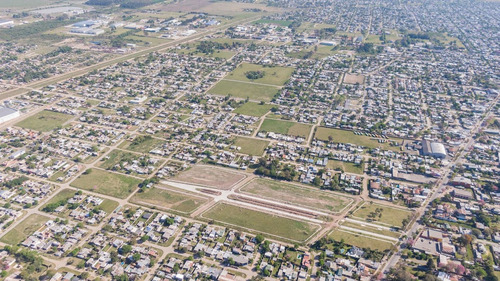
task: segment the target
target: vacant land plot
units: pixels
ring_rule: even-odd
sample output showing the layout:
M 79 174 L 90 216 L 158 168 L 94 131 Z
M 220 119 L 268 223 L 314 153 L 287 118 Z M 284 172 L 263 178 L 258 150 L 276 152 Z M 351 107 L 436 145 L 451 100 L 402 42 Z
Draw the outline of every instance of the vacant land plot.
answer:
M 363 75 L 347 74 L 344 77 L 344 78 L 343 82 L 347 84 L 363 84 L 364 82 L 365 77 Z
M 177 175 L 173 180 L 188 183 L 210 187 L 218 189 L 227 190 L 240 181 L 246 177 L 244 174 L 238 173 L 225 169 L 209 166 L 197 165 Z
M 363 174 L 363 168 L 361 165 L 357 165 L 353 163 L 340 161 L 333 160 L 329 160 L 327 164 L 327 168 L 333 169 L 335 170 L 340 169 L 348 173 Z
M 32 214 L 16 226 L 0 239 L 0 241 L 8 244 L 15 245 L 19 244 L 23 241 L 30 235 L 40 228 L 44 224 L 50 219 L 42 215 Z
M 107 195 L 119 198 L 125 198 L 135 190 L 138 186 L 141 180 L 131 177 L 114 173 L 109 172 L 98 169 L 91 169 L 89 173 L 83 174 L 81 175 L 71 183 L 71 186 L 83 189 L 88 190 Z
M 44 110 L 22 121 L 17 123 L 16 126 L 33 130 L 38 131 L 47 132 L 52 130 L 63 124 L 67 121 L 73 117 L 66 114 L 50 111 Z
M 208 201 L 208 198 L 189 194 L 181 191 L 178 192 L 174 187 L 164 186 L 160 188 L 154 188 L 146 189 L 145 191 L 136 193 L 132 198 L 131 202 L 139 204 L 144 204 L 147 206 L 154 206 L 157 208 L 165 210 L 171 210 L 189 214 Z
M 197 44 L 189 44 L 184 46 L 183 47 L 183 48 L 172 50 L 176 53 L 181 54 L 198 56 L 205 57 L 212 57 L 217 58 L 228 59 L 235 55 L 235 52 L 224 50 L 214 50 L 214 52 L 210 53 L 205 53 L 201 52 L 196 48 Z
M 228 204 L 222 203 L 217 205 L 202 215 L 205 218 L 212 219 L 218 222 L 240 227 L 262 233 L 280 237 L 286 239 L 297 241 L 305 241 L 318 230 L 319 227 L 308 223 L 253 210 Z
M 163 142 L 163 140 L 151 137 L 152 136 L 138 136 L 132 141 L 126 141 L 121 144 L 120 143 L 120 148 L 133 151 L 135 152 L 146 153 L 152 150 Z
M 67 189 L 68 188 L 61 190 L 61 191 L 47 202 L 41 209 L 42 210 L 48 205 L 62 201 L 66 201 L 71 198 L 76 194 L 76 191 L 71 189 Z
M 295 136 L 306 137 L 308 136 L 312 127 L 311 125 L 299 123 L 288 121 L 277 120 L 271 119 L 265 119 L 260 128 L 259 131 L 272 132 L 289 135 Z
M 359 234 L 354 233 L 340 230 L 336 230 L 329 235 L 332 240 L 339 241 L 344 240 L 345 243 L 354 246 L 362 248 L 368 248 L 374 250 L 384 251 L 390 249 L 392 243 L 373 238 Z
M 265 84 L 277 86 L 283 86 L 290 77 L 294 70 L 293 68 L 285 67 L 268 67 L 260 65 L 247 63 L 242 63 L 234 70 L 223 79 L 230 80 L 235 80 L 247 82 L 252 82 L 261 84 Z M 251 79 L 247 78 L 247 73 L 256 71 L 264 73 L 263 77 L 256 79 Z
M 241 148 L 239 152 L 253 156 L 260 156 L 262 155 L 269 144 L 269 141 L 255 139 L 242 137 L 236 137 L 234 145 L 239 147 Z
M 221 80 L 215 86 L 210 89 L 208 93 L 221 96 L 225 96 L 230 95 L 234 97 L 246 99 L 247 98 L 258 101 L 264 101 L 269 102 L 278 92 L 280 87 L 274 86 L 270 86 L 252 83 L 235 81 Z
M 359 218 L 375 223 L 379 223 L 391 226 L 401 227 L 403 220 L 411 215 L 410 211 L 399 208 L 394 208 L 374 203 L 365 203 L 353 213 L 353 216 Z M 378 213 L 382 216 L 375 216 L 377 209 L 382 211 Z
M 280 20 L 262 19 L 259 20 L 254 23 L 261 24 L 259 23 L 268 24 L 274 24 L 284 26 L 288 26 L 292 24 L 292 21 Z
M 253 102 L 247 102 L 233 111 L 234 113 L 251 116 L 260 117 L 266 114 L 273 106 L 274 105 L 268 104 L 261 104 Z
M 402 143 L 402 139 L 390 138 L 392 139 L 387 139 L 387 142 L 379 143 L 378 140 L 368 136 L 362 135 L 356 135 L 351 131 L 336 129 L 322 127 L 318 127 L 315 133 L 315 138 L 320 140 L 327 141 L 329 140 L 329 137 L 331 137 L 333 142 L 340 143 L 348 143 L 363 146 L 369 148 L 381 148 L 387 150 L 399 151 L 401 147 L 391 145 L 392 142 L 397 142 L 400 146 Z
M 362 231 L 370 232 L 376 234 L 383 235 L 394 238 L 398 238 L 401 236 L 401 232 L 391 231 L 383 228 L 379 228 L 374 226 L 362 224 L 347 221 L 343 223 L 342 222 L 342 226 L 358 229 Z M 356 232 L 354 231 L 353 231 L 351 232 Z
M 251 194 L 262 198 L 280 201 L 321 211 L 332 212 L 339 212 L 354 201 L 350 198 L 332 193 L 309 188 L 283 182 L 263 179 L 255 179 L 250 182 L 240 189 L 241 192 Z

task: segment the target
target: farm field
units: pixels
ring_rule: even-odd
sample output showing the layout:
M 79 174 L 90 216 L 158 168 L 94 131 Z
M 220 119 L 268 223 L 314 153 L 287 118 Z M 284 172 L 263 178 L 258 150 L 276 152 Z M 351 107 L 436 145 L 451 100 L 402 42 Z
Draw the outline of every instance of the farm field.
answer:
M 173 180 L 181 182 L 188 183 L 210 187 L 218 189 L 227 190 L 229 189 L 238 182 L 242 180 L 247 176 L 241 173 L 237 173 L 229 170 L 210 166 L 196 165 L 191 168 L 176 175 Z
M 301 242 L 305 241 L 318 230 L 319 227 L 308 223 L 295 220 L 245 208 L 223 203 L 221 203 L 204 213 L 202 216 L 207 219 L 212 219 L 218 222 L 255 231 L 255 232 L 272 235 L 282 238 Z
M 318 127 L 315 133 L 314 138 L 324 141 L 328 141 L 330 136 L 332 137 L 332 141 L 338 143 L 348 143 L 363 146 L 369 148 L 381 148 L 387 150 L 400 151 L 400 146 L 392 146 L 390 142 L 398 142 L 399 145 L 401 145 L 403 140 L 401 139 L 392 138 L 388 139 L 386 143 L 380 143 L 376 140 L 371 137 L 363 135 L 355 135 L 352 131 L 344 130 L 322 127 Z
M 399 208 L 394 208 L 374 203 L 365 203 L 360 207 L 353 213 L 353 217 L 364 219 L 373 223 L 377 223 L 384 224 L 390 226 L 401 227 L 403 219 L 407 218 L 411 215 L 410 211 Z M 381 217 L 377 217 L 376 221 L 369 218 L 370 214 L 375 212 L 377 209 L 382 209 L 381 213 L 382 215 Z
M 289 135 L 303 137 L 307 138 L 313 125 L 299 123 L 295 122 L 278 120 L 272 119 L 265 119 L 260 128 L 259 131 L 272 132 Z
M 120 148 L 136 152 L 145 153 L 147 153 L 152 150 L 156 147 L 160 145 L 164 141 L 160 139 L 154 138 L 148 135 L 146 136 L 138 136 L 132 141 L 125 141 L 120 144 Z
M 156 187 L 144 190 L 143 192 L 136 192 L 130 201 L 137 204 L 143 204 L 147 206 L 154 206 L 159 209 L 177 211 L 183 213 L 189 214 L 208 201 L 208 198 L 189 194 L 185 192 L 177 192 L 174 187 L 167 186 L 163 186 L 160 188 Z
M 260 65 L 247 63 L 242 63 L 234 70 L 230 73 L 223 79 L 228 80 L 236 80 L 240 81 L 271 85 L 278 86 L 283 86 L 290 77 L 294 70 L 293 68 L 285 67 L 268 67 Z M 250 71 L 257 71 L 264 72 L 264 77 L 256 79 L 248 79 L 245 74 Z
M 47 132 L 52 130 L 63 124 L 67 121 L 73 117 L 66 114 L 45 110 L 44 110 L 20 122 L 16 123 L 16 126 L 37 131 Z
M 239 190 L 240 192 L 254 195 L 262 198 L 276 200 L 294 205 L 307 207 L 316 210 L 335 213 L 342 210 L 353 202 L 351 198 L 328 192 L 313 189 L 283 182 L 257 178 L 251 181 Z
M 252 102 L 248 102 L 235 109 L 233 112 L 234 113 L 251 116 L 260 117 L 266 114 L 273 106 L 272 104 L 264 104 L 262 105 L 258 103 Z
M 207 93 L 221 96 L 225 96 L 230 95 L 234 97 L 244 99 L 249 98 L 250 100 L 263 101 L 268 102 L 278 93 L 279 89 L 277 86 L 271 86 L 244 82 L 221 80 L 213 87 Z
M 124 199 L 136 189 L 141 181 L 141 180 L 128 176 L 105 171 L 98 169 L 91 169 L 90 173 L 81 175 L 73 181 L 70 185 L 76 188 L 80 188 L 86 190 L 92 191 L 106 195 Z
M 262 155 L 269 144 L 269 141 L 262 140 L 243 137 L 236 137 L 234 145 L 242 148 L 240 150 L 239 152 L 253 156 L 260 156 Z
M 344 240 L 345 243 L 351 245 L 362 248 L 369 248 L 373 250 L 377 250 L 382 251 L 389 250 L 392 245 L 392 243 L 362 235 L 345 231 L 340 230 L 338 229 L 329 234 L 330 238 L 336 241 Z
M 7 244 L 16 245 L 20 243 L 26 239 L 30 235 L 37 230 L 50 219 L 48 217 L 36 214 L 32 214 L 12 229 L 1 238 L 0 241 Z

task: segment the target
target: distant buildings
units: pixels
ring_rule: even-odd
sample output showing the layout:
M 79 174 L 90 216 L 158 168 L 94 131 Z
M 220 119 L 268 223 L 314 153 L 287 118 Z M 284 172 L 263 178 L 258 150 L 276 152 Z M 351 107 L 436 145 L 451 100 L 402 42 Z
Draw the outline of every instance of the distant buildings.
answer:
M 8 121 L 18 117 L 20 116 L 20 114 L 17 110 L 5 107 L 0 107 L 0 124 Z
M 0 19 L 0 27 L 10 27 L 14 25 L 14 21 L 12 20 L 4 19 Z

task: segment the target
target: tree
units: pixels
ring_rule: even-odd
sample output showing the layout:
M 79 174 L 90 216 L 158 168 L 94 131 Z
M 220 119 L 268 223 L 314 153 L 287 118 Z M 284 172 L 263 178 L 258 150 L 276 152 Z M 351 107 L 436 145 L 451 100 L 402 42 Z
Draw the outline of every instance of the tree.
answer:
M 391 270 L 388 276 L 387 275 L 387 280 L 392 281 L 410 281 L 414 280 L 413 275 L 403 266 L 399 266 L 399 267 L 391 269 Z
M 432 272 L 436 269 L 436 265 L 432 257 L 429 257 L 427 261 L 427 268 L 428 272 Z
M 132 248 L 132 246 L 127 244 L 123 245 L 120 249 L 120 251 L 122 254 L 126 254 L 130 252 L 131 252 Z
M 265 237 L 261 234 L 259 234 L 255 236 L 255 240 L 257 244 L 261 244 L 265 239 Z

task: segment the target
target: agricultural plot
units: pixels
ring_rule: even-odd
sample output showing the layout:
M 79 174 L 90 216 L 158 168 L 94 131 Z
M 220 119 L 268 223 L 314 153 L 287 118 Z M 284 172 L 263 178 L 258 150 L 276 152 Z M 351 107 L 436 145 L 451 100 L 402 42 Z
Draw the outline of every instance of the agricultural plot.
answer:
M 201 216 L 204 218 L 211 219 L 220 223 L 242 228 L 256 232 L 274 236 L 284 239 L 303 242 L 312 236 L 319 228 L 318 226 L 292 219 L 278 216 L 233 205 L 222 203 L 216 205 Z
M 305 137 L 306 138 L 309 134 L 312 127 L 311 125 L 293 122 L 289 121 L 285 121 L 272 119 L 265 119 L 260 128 L 259 131 L 270 132 L 295 136 Z
M 243 137 L 236 137 L 234 145 L 241 148 L 238 152 L 246 154 L 253 156 L 260 156 L 262 155 L 269 144 L 269 141 L 262 140 Z
M 380 143 L 378 140 L 368 136 L 362 135 L 356 135 L 351 131 L 336 129 L 322 127 L 318 127 L 315 133 L 314 138 L 324 141 L 329 141 L 329 137 L 331 137 L 333 142 L 340 143 L 348 143 L 363 146 L 369 148 L 381 148 L 387 150 L 399 151 L 401 147 L 391 145 L 392 142 L 397 142 L 400 146 L 403 140 L 395 138 L 387 139 L 387 142 Z
M 137 193 L 131 198 L 131 202 L 149 207 L 153 206 L 162 210 L 168 210 L 180 212 L 186 214 L 190 214 L 202 205 L 208 201 L 208 198 L 188 193 L 169 186 L 163 186 L 160 188 L 151 188 Z
M 242 82 L 235 81 L 221 80 L 213 87 L 207 92 L 210 94 L 224 96 L 230 95 L 234 97 L 244 99 L 248 98 L 252 100 L 269 102 L 279 91 L 279 87 L 257 84 Z
M 47 132 L 52 130 L 60 126 L 69 120 L 73 116 L 65 114 L 46 110 L 44 110 L 24 120 L 17 123 L 16 126 L 37 131 Z
M 384 240 L 373 238 L 360 234 L 342 230 L 338 229 L 329 234 L 329 238 L 339 242 L 343 240 L 346 243 L 350 245 L 362 248 L 368 248 L 374 250 L 384 251 L 390 249 L 393 244 L 390 242 Z
M 374 203 L 365 203 L 360 207 L 353 213 L 353 217 L 363 219 L 369 221 L 373 223 L 377 223 L 389 226 L 402 227 L 402 221 L 407 218 L 411 216 L 411 212 L 407 210 L 400 208 L 395 208 L 382 205 Z
M 220 189 L 224 190 L 228 190 L 237 183 L 247 177 L 243 174 L 220 168 L 209 166 L 200 165 L 196 165 L 191 168 L 178 174 L 173 180 L 181 182 L 188 183 Z
M 109 172 L 98 169 L 90 169 L 89 171 L 81 175 L 71 183 L 73 187 L 91 191 L 123 199 L 132 193 L 138 186 L 141 180 L 124 175 Z
M 247 102 L 233 111 L 233 113 L 251 116 L 260 117 L 264 115 L 269 112 L 269 110 L 274 106 L 270 104 L 261 104 L 253 102 Z
M 341 211 L 353 202 L 351 198 L 328 192 L 320 191 L 315 189 L 296 185 L 283 182 L 257 178 L 251 181 L 239 190 L 240 192 L 250 194 L 259 197 L 305 207 L 321 211 L 336 213 Z
M 13 245 L 16 245 L 20 243 L 37 230 L 44 224 L 49 220 L 49 218 L 41 215 L 36 214 L 32 214 L 17 225 L 7 233 L 0 239 L 1 242 Z

